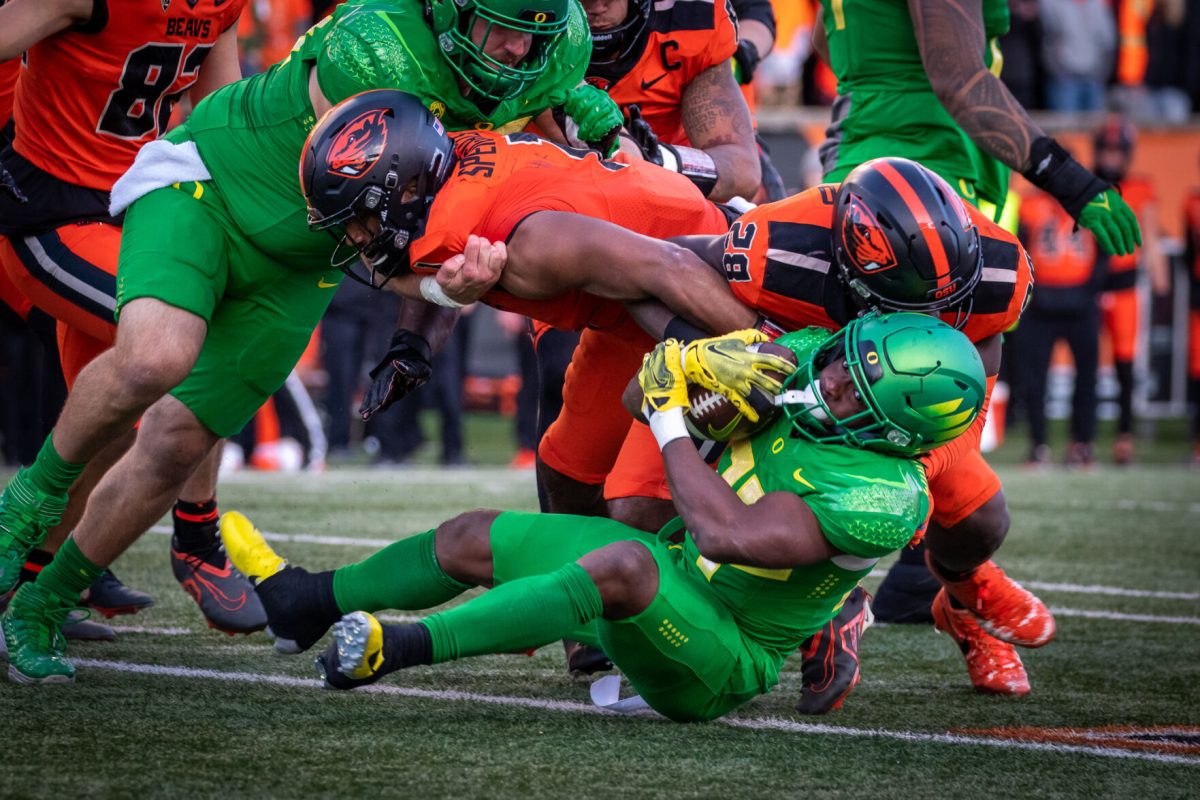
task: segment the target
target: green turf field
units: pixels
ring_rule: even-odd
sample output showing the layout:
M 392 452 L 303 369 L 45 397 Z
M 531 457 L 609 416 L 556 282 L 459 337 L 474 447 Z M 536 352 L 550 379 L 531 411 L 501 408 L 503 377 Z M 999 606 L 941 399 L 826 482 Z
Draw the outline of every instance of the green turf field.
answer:
M 1058 615 L 1059 636 L 1050 646 L 1024 654 L 1034 694 L 1016 700 L 975 695 L 955 647 L 929 628 L 876 627 L 863 640 L 864 681 L 838 713 L 819 719 L 797 717 L 790 708 L 799 689 L 798 661 L 792 660 L 779 689 L 718 724 L 679 725 L 650 716 L 619 716 L 592 708 L 587 689 L 566 677 L 559 647 L 545 647 L 534 656 L 496 656 L 400 673 L 369 689 L 341 695 L 318 688 L 309 656 L 276 657 L 265 635 L 231 638 L 210 631 L 169 573 L 165 527 L 148 534 L 115 567 L 125 581 L 154 593 L 158 605 L 135 617 L 118 618 L 118 643 L 73 645 L 80 668 L 76 685 L 32 688 L 0 683 L 0 711 L 8 733 L 0 766 L 0 797 L 50 796 L 393 797 L 972 797 L 1197 797 L 1200 783 L 1200 473 L 1163 463 L 1124 471 L 1103 467 L 1089 473 L 1029 472 L 1016 465 L 1002 467 L 1015 522 L 1001 559 L 1012 575 L 1038 591 Z M 444 471 L 417 468 L 393 471 L 341 469 L 317 477 L 243 473 L 222 484 L 221 506 L 244 511 L 265 530 L 282 535 L 277 549 L 299 565 L 324 569 L 366 556 L 377 543 L 430 527 L 455 512 L 478 506 L 533 508 L 532 475 L 495 468 Z M 1065 728 L 1076 729 L 1071 743 L 1049 741 Z

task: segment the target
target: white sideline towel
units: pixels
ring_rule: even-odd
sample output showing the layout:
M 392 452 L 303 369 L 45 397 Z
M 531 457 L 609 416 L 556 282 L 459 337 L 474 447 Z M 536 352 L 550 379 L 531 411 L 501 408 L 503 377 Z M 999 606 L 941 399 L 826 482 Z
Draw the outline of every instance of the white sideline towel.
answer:
M 190 141 L 176 144 L 160 139 L 150 142 L 141 148 L 130 168 L 114 185 L 111 192 L 109 213 L 114 216 L 120 214 L 136 200 L 154 190 L 182 182 L 211 180 L 211 176 L 200 157 L 195 143 Z

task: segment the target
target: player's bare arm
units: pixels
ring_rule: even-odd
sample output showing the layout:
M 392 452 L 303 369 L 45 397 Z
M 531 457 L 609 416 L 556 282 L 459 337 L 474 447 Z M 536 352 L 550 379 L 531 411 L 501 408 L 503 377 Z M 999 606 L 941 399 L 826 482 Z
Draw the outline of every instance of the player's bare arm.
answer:
M 578 290 L 614 300 L 639 300 L 655 297 L 690 322 L 707 330 L 732 330 L 752 324 L 754 315 L 732 296 L 725 280 L 690 251 L 678 245 L 634 233 L 606 221 L 566 212 L 544 211 L 529 215 L 509 238 L 508 263 L 499 284 L 509 292 L 530 299 L 552 297 L 565 291 Z
M 187 94 L 193 105 L 217 89 L 241 79 L 242 75 L 238 55 L 237 25 L 234 25 L 219 36 L 205 60 L 197 80 Z
M 1001 362 L 1003 337 L 1001 333 L 982 339 L 975 344 L 984 366 L 986 376 L 990 377 L 998 374 Z
M 1044 134 L 996 75 L 992 74 L 983 63 L 983 56 L 987 46 L 982 20 L 981 0 L 907 0 L 919 51 L 933 90 L 946 109 L 972 140 L 988 153 L 1013 169 L 1023 171 L 1028 169 L 1031 144 Z
M 693 147 L 705 151 L 713 160 L 718 170 L 718 181 L 708 197 L 719 202 L 737 196 L 752 196 L 761 182 L 761 172 L 749 110 L 728 65 L 723 63 L 707 68 L 687 85 L 681 101 L 683 127 Z
M 673 325 L 679 325 L 679 316 L 657 299 L 626 303 L 626 308 L 642 329 L 657 339 L 674 338 L 698 338 L 705 335 L 717 335 L 756 325 L 757 318 L 752 309 L 746 308 L 749 313 L 741 315 L 737 327 L 721 330 L 696 331 L 690 335 L 681 335 Z M 666 241 L 685 247 L 695 254 L 724 280 L 722 261 L 724 236 L 691 235 L 672 237 Z
M 6 61 L 19 55 L 37 42 L 72 26 L 86 24 L 93 18 L 94 0 L 8 0 L 0 9 L 0 61 Z

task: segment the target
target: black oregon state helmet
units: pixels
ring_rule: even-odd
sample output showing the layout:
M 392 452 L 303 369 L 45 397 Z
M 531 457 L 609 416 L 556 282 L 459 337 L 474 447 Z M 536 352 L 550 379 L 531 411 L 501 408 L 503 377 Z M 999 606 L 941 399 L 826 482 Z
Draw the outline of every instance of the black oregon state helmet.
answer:
M 836 194 L 833 233 L 834 263 L 859 305 L 890 311 L 912 311 L 926 313 L 958 312 L 955 328 L 964 325 L 971 310 L 973 292 L 982 275 L 983 261 L 979 230 L 970 217 L 962 200 L 941 177 L 912 160 L 891 157 L 875 159 L 861 164 L 848 174 Z
M 630 56 L 644 44 L 648 37 L 652 0 L 629 0 L 626 18 L 621 23 L 604 30 L 591 29 L 592 48 L 591 65 L 600 66 L 617 63 Z
M 305 145 L 300 166 L 300 184 L 308 205 L 309 229 L 329 231 L 339 242 L 330 262 L 360 282 L 369 282 L 350 270 L 359 255 L 371 272 L 369 284 L 379 286 L 408 266 L 407 249 L 411 241 L 421 235 L 431 203 L 452 170 L 453 144 L 439 121 L 414 96 L 393 90 L 373 90 L 354 95 L 335 106 L 315 125 Z M 354 217 L 365 225 L 376 219 L 380 227 L 367 244 L 356 247 L 347 239 L 344 223 Z
M 1125 180 L 1131 163 L 1137 136 L 1136 128 L 1126 119 L 1117 114 L 1109 114 L 1093 136 L 1094 171 L 1099 177 L 1111 183 L 1119 183 Z

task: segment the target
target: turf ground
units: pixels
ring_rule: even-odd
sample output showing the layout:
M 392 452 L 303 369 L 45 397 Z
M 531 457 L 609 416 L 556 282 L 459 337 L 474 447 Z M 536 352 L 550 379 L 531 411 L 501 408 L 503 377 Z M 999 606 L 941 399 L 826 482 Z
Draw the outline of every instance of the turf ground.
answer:
M 790 661 L 780 688 L 719 723 L 680 726 L 652 716 L 623 716 L 595 710 L 584 687 L 566 677 L 559 647 L 546 647 L 533 656 L 495 656 L 401 673 L 368 690 L 344 694 L 320 690 L 308 656 L 276 657 L 265 635 L 231 638 L 210 631 L 169 575 L 166 527 L 156 528 L 115 565 L 123 580 L 154 593 L 158 605 L 135 617 L 119 618 L 117 643 L 72 645 L 80 670 L 75 686 L 29 688 L 0 683 L 0 714 L 9 733 L 0 762 L 0 797 L 157 796 L 676 797 L 1197 797 L 1200 785 L 1200 473 L 1163 463 L 1124 471 L 1104 467 L 1086 474 L 1001 467 L 1015 522 L 1001 559 L 1012 575 L 1038 591 L 1057 613 L 1059 638 L 1043 650 L 1023 653 L 1035 691 L 1021 700 L 973 694 L 960 657 L 948 639 L 925 627 L 876 626 L 863 639 L 864 680 L 841 711 L 822 719 L 800 718 L 790 710 L 799 688 L 798 660 Z M 363 557 L 383 542 L 430 527 L 459 510 L 479 506 L 534 508 L 531 474 L 489 467 L 458 471 L 338 469 L 321 476 L 238 475 L 221 485 L 222 507 L 241 510 L 278 538 L 277 548 L 296 564 L 323 569 Z

